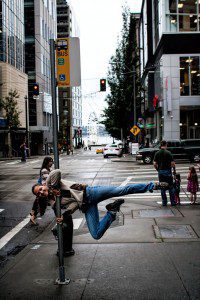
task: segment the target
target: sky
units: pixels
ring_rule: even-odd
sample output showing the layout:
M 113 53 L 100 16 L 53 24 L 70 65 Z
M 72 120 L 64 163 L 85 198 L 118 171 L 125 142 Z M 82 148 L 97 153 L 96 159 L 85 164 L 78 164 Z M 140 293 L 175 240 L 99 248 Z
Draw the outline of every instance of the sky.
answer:
M 89 114 L 94 111 L 99 119 L 103 109 L 106 105 L 104 100 L 106 95 L 105 92 L 98 93 L 99 89 L 99 82 L 100 78 L 106 78 L 110 58 L 115 52 L 117 43 L 117 39 L 120 34 L 122 27 L 122 7 L 126 2 L 132 12 L 140 12 L 142 0 L 70 0 L 75 12 L 80 31 L 81 59 L 82 90 L 83 100 L 83 125 L 87 125 Z

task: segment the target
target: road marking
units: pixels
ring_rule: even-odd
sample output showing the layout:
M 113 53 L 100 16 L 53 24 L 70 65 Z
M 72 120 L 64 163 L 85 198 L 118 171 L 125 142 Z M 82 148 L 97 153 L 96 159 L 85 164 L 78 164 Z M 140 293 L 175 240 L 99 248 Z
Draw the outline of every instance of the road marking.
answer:
M 21 162 L 22 161 L 18 160 L 17 161 L 6 163 L 8 165 L 13 165 Z
M 16 226 L 9 232 L 3 237 L 0 240 L 0 249 L 2 249 L 16 234 L 25 226 L 30 222 L 30 215 L 28 215 L 25 219 Z
M 73 225 L 74 223 L 73 229 L 78 229 L 80 226 L 83 220 L 83 218 L 79 218 L 77 219 L 73 219 Z
M 0 209 L 0 214 L 3 210 L 4 212 L 4 209 Z
M 128 183 L 129 183 L 132 178 L 130 175 L 128 178 L 127 176 L 127 179 L 120 184 L 120 187 L 124 186 Z
M 186 205 L 184 204 L 190 204 L 190 201 L 180 201 L 181 206 L 182 204 Z M 161 201 L 157 201 L 158 204 L 162 204 L 162 202 Z M 171 205 L 169 202 L 168 205 Z
M 4 163 L 6 161 L 0 161 L 0 163 Z
M 33 161 L 29 161 L 30 164 L 34 164 L 35 163 L 40 162 L 40 160 L 35 160 Z
M 139 199 L 144 199 L 157 198 L 161 198 L 161 196 L 159 192 L 155 193 L 154 191 L 154 193 L 142 194 L 144 193 L 140 194 L 133 194 L 121 197 L 123 198 L 130 199 L 134 199 L 134 200 L 138 198 Z M 180 197 L 186 198 L 187 197 L 184 193 L 180 193 Z M 118 198 L 120 198 L 119 196 Z

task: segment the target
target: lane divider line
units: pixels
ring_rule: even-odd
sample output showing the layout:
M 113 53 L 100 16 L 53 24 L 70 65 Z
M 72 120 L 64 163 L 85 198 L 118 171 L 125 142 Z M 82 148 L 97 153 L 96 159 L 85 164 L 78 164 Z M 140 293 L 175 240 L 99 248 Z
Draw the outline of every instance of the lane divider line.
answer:
M 128 176 L 130 177 L 126 177 L 128 178 L 120 184 L 120 187 L 125 186 L 127 185 L 125 184 L 128 184 L 133 177 L 132 176 Z
M 13 228 L 13 229 L 0 239 L 0 250 L 17 234 L 20 230 L 30 222 L 30 215 L 28 215 L 25 219 Z
M 75 229 L 75 230 L 79 228 L 83 220 L 83 218 L 79 218 L 77 219 L 73 219 L 73 223 L 74 225 L 73 229 Z
M 8 165 L 12 165 L 17 164 L 21 162 L 22 161 L 18 160 L 17 161 L 6 163 Z

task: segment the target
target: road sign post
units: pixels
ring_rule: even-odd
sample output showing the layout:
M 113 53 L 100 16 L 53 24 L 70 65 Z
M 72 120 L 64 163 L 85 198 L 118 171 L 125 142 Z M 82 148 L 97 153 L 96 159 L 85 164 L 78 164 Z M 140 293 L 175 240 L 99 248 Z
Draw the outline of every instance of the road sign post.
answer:
M 54 163 L 55 169 L 59 169 L 59 159 L 58 146 L 57 148 L 58 142 L 57 138 L 58 134 L 58 125 L 57 108 L 56 89 L 55 68 L 55 41 L 52 39 L 50 39 L 50 47 L 51 69 L 51 79 L 52 101 L 52 106 L 53 128 L 53 139 L 54 159 Z M 70 279 L 66 279 L 65 276 L 64 262 L 63 253 L 63 241 L 62 228 L 62 224 L 57 224 L 58 232 L 58 249 L 59 257 L 59 277 L 56 281 L 56 283 L 61 285 L 70 283 Z M 56 217 L 61 217 L 61 201 L 60 197 L 56 197 Z

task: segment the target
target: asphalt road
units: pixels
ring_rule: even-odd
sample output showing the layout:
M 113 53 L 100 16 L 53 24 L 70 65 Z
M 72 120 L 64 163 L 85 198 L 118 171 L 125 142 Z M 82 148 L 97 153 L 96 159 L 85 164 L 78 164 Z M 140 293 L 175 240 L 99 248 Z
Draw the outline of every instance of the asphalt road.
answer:
M 30 243 L 43 232 L 46 227 L 54 220 L 54 214 L 49 206 L 44 216 L 38 219 L 39 227 L 32 226 L 29 222 L 29 214 L 34 200 L 34 196 L 31 192 L 31 187 L 37 180 L 40 167 L 42 163 L 43 157 L 30 159 L 24 164 L 17 160 L 11 161 L 0 161 L 0 262 L 2 266 L 20 252 L 26 245 Z M 90 151 L 77 150 L 73 156 L 61 155 L 60 160 L 60 168 L 62 172 L 62 178 L 72 181 L 85 183 L 91 185 L 116 185 L 125 184 L 129 182 L 145 182 L 157 179 L 157 175 L 152 166 L 147 166 L 133 162 L 121 162 L 117 159 L 113 161 L 112 159 L 104 159 L 101 153 L 97 155 L 94 148 Z M 82 222 L 83 216 L 79 211 L 73 215 L 75 227 L 74 235 L 77 235 L 86 230 L 83 226 L 78 227 Z M 186 187 L 186 176 L 189 164 L 186 163 L 177 165 L 184 175 L 183 185 Z M 134 200 L 137 204 L 138 198 L 141 205 L 146 203 L 146 198 L 138 197 Z M 156 197 L 150 199 L 152 202 L 152 206 L 155 206 Z M 126 201 L 133 201 L 133 199 L 126 198 Z M 106 205 L 101 204 L 102 207 Z

